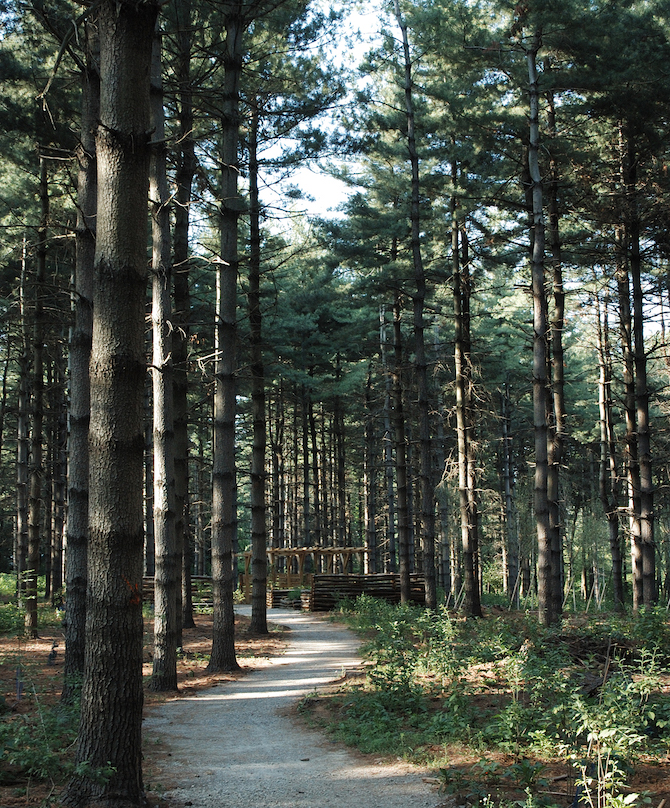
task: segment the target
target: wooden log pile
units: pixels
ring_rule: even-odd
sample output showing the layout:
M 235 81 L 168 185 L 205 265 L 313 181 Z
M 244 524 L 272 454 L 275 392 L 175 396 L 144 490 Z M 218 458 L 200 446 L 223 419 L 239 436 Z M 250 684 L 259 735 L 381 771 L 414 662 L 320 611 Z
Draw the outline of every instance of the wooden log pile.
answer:
M 314 574 L 310 599 L 309 611 L 330 611 L 343 599 L 354 599 L 363 594 L 386 600 L 393 603 L 400 603 L 400 583 L 399 574 L 395 573 L 388 574 L 354 575 L 338 575 Z M 425 580 L 423 574 L 411 574 L 410 579 L 410 598 L 412 602 L 423 605 L 426 596 L 424 592 Z

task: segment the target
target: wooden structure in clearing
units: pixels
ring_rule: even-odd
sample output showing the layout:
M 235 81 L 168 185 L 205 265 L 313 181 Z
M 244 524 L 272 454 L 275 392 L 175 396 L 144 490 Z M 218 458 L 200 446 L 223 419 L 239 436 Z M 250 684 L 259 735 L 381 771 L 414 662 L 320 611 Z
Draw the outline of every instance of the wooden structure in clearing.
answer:
M 338 577 L 353 572 L 354 562 L 360 571 L 364 569 L 367 549 L 363 547 L 313 547 L 309 548 L 271 548 L 267 549 L 268 569 L 267 581 L 269 590 L 311 589 L 315 574 L 326 574 Z M 250 602 L 251 590 L 251 552 L 247 551 L 240 555 L 244 558 L 244 572 L 240 576 L 240 586 L 244 594 L 246 602 Z
M 394 603 L 400 603 L 400 577 L 398 573 L 383 573 L 385 574 L 314 575 L 309 601 L 309 611 L 330 611 L 343 599 L 353 599 L 364 594 Z M 410 600 L 422 606 L 425 602 L 425 579 L 423 574 L 410 574 Z

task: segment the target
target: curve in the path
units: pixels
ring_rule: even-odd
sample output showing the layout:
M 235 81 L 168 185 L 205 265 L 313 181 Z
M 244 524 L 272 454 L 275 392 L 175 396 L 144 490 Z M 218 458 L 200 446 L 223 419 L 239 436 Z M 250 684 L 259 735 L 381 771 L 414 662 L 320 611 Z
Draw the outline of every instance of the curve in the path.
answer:
M 272 659 L 271 664 L 235 681 L 228 682 L 192 696 L 171 701 L 152 709 L 144 724 L 148 755 L 161 771 L 161 777 L 175 784 L 166 795 L 172 802 L 197 808 L 433 808 L 438 800 L 422 779 L 421 772 L 405 764 L 379 765 L 359 758 L 330 742 L 319 733 L 296 724 L 286 710 L 301 697 L 341 677 L 346 670 L 359 666 L 358 642 L 350 631 L 309 614 L 273 609 L 269 619 L 291 627 L 290 643 L 285 654 Z M 151 751 L 153 739 L 161 741 L 160 753 Z

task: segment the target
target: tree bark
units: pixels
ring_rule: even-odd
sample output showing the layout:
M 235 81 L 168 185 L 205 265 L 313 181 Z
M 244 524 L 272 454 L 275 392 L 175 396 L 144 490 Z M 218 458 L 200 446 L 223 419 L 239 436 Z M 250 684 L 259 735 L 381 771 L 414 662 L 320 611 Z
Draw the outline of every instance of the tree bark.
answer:
M 533 403 L 535 447 L 534 507 L 538 545 L 538 584 L 539 620 L 542 625 L 550 625 L 558 621 L 560 614 L 556 609 L 556 600 L 553 595 L 553 579 L 552 548 L 549 518 L 548 483 L 548 442 L 547 412 L 548 398 L 547 351 L 548 317 L 545 287 L 545 226 L 543 206 L 543 187 L 539 163 L 540 134 L 539 125 L 539 92 L 536 60 L 541 43 L 541 30 L 536 30 L 526 54 L 529 78 L 530 102 L 530 123 L 528 161 L 532 195 L 531 260 L 531 273 L 533 304 Z
M 401 32 L 404 63 L 404 90 L 407 125 L 407 142 L 411 171 L 411 208 L 410 217 L 412 258 L 416 288 L 413 297 L 413 312 L 415 367 L 417 376 L 420 455 L 420 527 L 425 583 L 425 603 L 428 608 L 435 609 L 437 605 L 435 562 L 435 497 L 432 482 L 432 450 L 427 363 L 424 330 L 424 315 L 426 292 L 426 282 L 421 249 L 421 242 L 419 158 L 416 143 L 413 99 L 412 92 L 412 66 L 407 27 L 400 10 L 399 0 L 395 0 L 395 16 Z
M 187 516 L 189 479 L 188 396 L 188 355 L 191 309 L 189 271 L 189 230 L 193 180 L 196 168 L 193 129 L 193 91 L 191 77 L 191 0 L 175 0 L 177 58 L 175 62 L 175 72 L 178 89 L 178 114 L 179 152 L 175 178 L 176 189 L 174 211 L 173 250 L 173 295 L 174 299 L 173 364 L 175 497 L 175 539 L 177 551 L 184 559 L 182 578 L 182 628 L 194 627 L 191 586 L 191 569 L 188 563 L 191 539 Z
M 456 410 L 458 453 L 458 478 L 464 589 L 463 610 L 467 616 L 482 617 L 478 566 L 478 514 L 476 494 L 476 480 L 472 434 L 473 428 L 472 403 L 472 366 L 470 346 L 470 297 L 469 258 L 464 254 L 462 263 L 459 242 L 460 227 L 457 215 L 457 201 L 454 193 L 451 200 L 453 293 L 454 307 L 454 343 Z M 454 190 L 456 182 L 456 170 L 454 166 L 453 172 Z M 463 243 L 463 252 L 467 248 Z
M 25 628 L 27 636 L 37 638 L 37 582 L 39 566 L 41 533 L 43 529 L 42 510 L 42 491 L 44 474 L 43 457 L 44 387 L 44 350 L 45 324 L 44 303 L 49 213 L 49 195 L 46 159 L 40 156 L 40 190 L 39 194 L 41 209 L 36 255 L 35 296 L 33 322 L 32 361 L 32 391 L 30 411 L 30 448 L 28 508 L 28 545 L 25 598 Z
M 175 496 L 172 353 L 172 330 L 170 296 L 171 281 L 170 194 L 167 181 L 162 79 L 162 38 L 157 27 L 153 44 L 151 87 L 151 129 L 154 143 L 151 152 L 149 193 L 152 225 L 152 318 L 153 352 L 151 369 L 153 397 L 153 508 L 155 563 L 154 594 L 154 653 L 151 689 L 155 691 L 177 690 L 177 651 L 181 610 L 178 606 L 181 580 L 181 558 L 177 552 L 175 532 Z
M 84 668 L 88 537 L 89 477 L 88 437 L 90 418 L 89 366 L 93 324 L 93 291 L 97 198 L 95 127 L 99 116 L 100 96 L 100 79 L 98 69 L 99 44 L 96 24 L 91 19 L 86 26 L 86 67 L 82 73 L 81 132 L 76 154 L 78 168 L 74 321 L 70 336 L 69 357 L 70 400 L 68 453 L 69 457 L 66 562 L 66 578 L 64 684 L 61 699 L 66 703 L 73 701 L 80 686 Z
M 649 607 L 657 603 L 654 526 L 654 486 L 652 470 L 649 401 L 649 388 L 647 380 L 647 364 L 644 335 L 644 297 L 641 280 L 642 264 L 640 245 L 640 223 L 637 194 L 637 154 L 634 136 L 630 130 L 626 134 L 627 138 L 626 183 L 628 244 L 633 295 L 633 342 L 635 379 L 634 388 L 636 415 L 637 452 L 639 475 L 639 507 L 642 605 Z
M 364 525 L 367 565 L 365 571 L 370 574 L 378 573 L 378 558 L 376 516 L 376 495 L 377 481 L 376 464 L 374 416 L 372 410 L 372 395 L 373 391 L 372 378 L 372 365 L 370 365 L 367 376 L 365 398 L 364 460 Z
M 608 522 L 609 543 L 612 565 L 613 593 L 615 610 L 620 612 L 624 610 L 624 597 L 621 543 L 619 532 L 619 479 L 616 452 L 616 436 L 614 431 L 612 389 L 611 352 L 609 338 L 609 322 L 607 300 L 601 307 L 600 294 L 596 292 L 596 306 L 598 322 L 599 403 L 600 425 L 600 443 L 601 447 L 599 481 L 599 497 Z
M 63 804 L 76 808 L 138 808 L 144 804 L 141 760 L 142 694 L 143 442 L 143 398 L 145 373 L 144 330 L 146 291 L 147 202 L 150 149 L 149 94 L 152 39 L 159 4 L 106 0 L 99 5 L 101 68 L 100 118 L 97 132 L 98 196 L 93 335 L 90 370 L 91 390 L 90 467 L 90 528 L 85 667 L 75 771 L 63 795 Z
M 392 373 L 388 367 L 387 348 L 386 315 L 383 306 L 380 310 L 380 349 L 385 385 L 383 414 L 384 412 L 384 435 L 383 439 L 384 453 L 385 489 L 386 513 L 386 550 L 384 554 L 384 572 L 397 572 L 396 543 L 396 513 L 394 487 L 393 436 L 391 419 L 392 397 Z
M 392 416 L 396 462 L 395 467 L 396 475 L 398 532 L 398 562 L 401 604 L 407 604 L 410 600 L 410 531 L 407 468 L 407 445 L 403 401 L 402 378 L 402 353 L 401 308 L 400 295 L 397 293 L 394 304 L 393 332 L 394 338 L 394 364 L 391 372 L 392 390 Z
M 241 200 L 238 193 L 239 83 L 242 64 L 242 49 L 244 26 L 242 2 L 231 2 L 224 5 L 225 30 L 224 81 L 223 93 L 224 103 L 221 130 L 221 145 L 220 262 L 217 266 L 217 295 L 214 424 L 212 516 L 212 571 L 214 604 L 212 649 L 209 665 L 209 671 L 235 670 L 239 667 L 235 657 L 233 595 L 235 583 L 234 566 L 234 550 L 237 528 L 237 497 L 235 451 L 236 371 L 237 312 L 236 303 L 238 264 L 238 221 L 241 210 Z
M 256 634 L 267 634 L 267 537 L 266 514 L 266 479 L 265 462 L 267 437 L 266 432 L 266 413 L 265 380 L 262 345 L 262 316 L 260 294 L 261 256 L 260 209 L 258 182 L 258 136 L 259 114 L 255 108 L 252 113 L 249 134 L 250 249 L 248 303 L 250 327 L 252 420 L 251 490 L 250 495 L 251 517 L 251 536 L 252 610 L 250 631 Z
M 559 188 L 558 167 L 552 154 L 549 163 L 549 179 L 548 198 L 549 230 L 552 261 L 553 312 L 550 325 L 551 365 L 551 394 L 553 421 L 549 434 L 547 495 L 549 504 L 549 526 L 552 551 L 552 582 L 551 589 L 554 602 L 553 611 L 557 614 L 562 613 L 563 593 L 563 538 L 560 495 L 560 470 L 563 459 L 566 436 L 565 375 L 563 337 L 565 314 L 565 295 L 562 270 L 563 266 L 560 234 L 558 192 Z M 556 136 L 556 121 L 553 93 L 548 92 L 548 128 L 551 137 Z

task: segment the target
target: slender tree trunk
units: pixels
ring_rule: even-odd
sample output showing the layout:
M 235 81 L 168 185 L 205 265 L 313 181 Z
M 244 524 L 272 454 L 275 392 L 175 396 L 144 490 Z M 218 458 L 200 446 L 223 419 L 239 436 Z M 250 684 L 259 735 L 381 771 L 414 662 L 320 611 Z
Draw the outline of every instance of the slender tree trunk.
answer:
M 341 396 L 336 394 L 334 401 L 334 411 L 333 415 L 334 425 L 334 446 L 336 477 L 337 527 L 337 545 L 343 547 L 350 543 L 348 539 L 347 501 L 345 455 L 345 438 L 344 415 Z M 339 353 L 336 360 L 336 384 L 340 382 L 342 377 L 341 358 Z M 349 573 L 352 570 L 344 570 Z
M 505 535 L 507 558 L 507 593 L 511 601 L 518 609 L 520 592 L 519 538 L 516 526 L 516 511 L 514 499 L 514 479 L 512 471 L 512 443 L 510 426 L 511 418 L 511 404 L 509 394 L 509 385 L 506 380 L 502 396 L 502 414 L 501 418 L 502 430 L 503 481 L 504 503 Z
M 238 222 L 241 206 L 237 185 L 239 169 L 238 159 L 239 121 L 239 81 L 242 64 L 242 43 L 244 32 L 241 1 L 224 4 L 225 31 L 224 84 L 223 90 L 224 106 L 221 130 L 221 179 L 220 262 L 217 266 L 217 295 L 213 470 L 212 516 L 212 571 L 214 604 L 212 649 L 209 665 L 209 671 L 236 670 L 239 666 L 235 658 L 233 592 L 235 587 L 234 560 L 237 526 L 237 495 L 235 449 L 237 311 L 236 304 L 238 264 Z
M 262 345 L 262 316 L 260 295 L 261 255 L 260 206 L 258 183 L 258 134 L 259 116 L 258 109 L 253 109 L 249 137 L 250 248 L 248 305 L 250 328 L 252 418 L 253 440 L 252 444 L 250 504 L 251 508 L 251 536 L 252 610 L 250 631 L 256 634 L 268 634 L 266 598 L 267 577 L 266 480 L 265 462 L 267 437 L 266 432 L 266 413 L 265 380 Z
M 616 453 L 616 439 L 613 418 L 611 352 L 609 340 L 609 322 L 607 298 L 603 308 L 600 302 L 600 295 L 596 292 L 596 305 L 598 320 L 599 404 L 600 424 L 600 440 L 601 448 L 599 482 L 599 490 L 600 500 L 608 522 L 609 542 L 612 566 L 613 591 L 615 611 L 624 611 L 624 598 L 621 545 L 619 530 L 618 497 L 619 482 Z
M 80 685 L 84 667 L 88 537 L 89 477 L 89 456 L 88 439 L 90 416 L 89 364 L 93 325 L 93 290 L 97 197 L 95 128 L 99 115 L 100 97 L 97 26 L 91 19 L 85 27 L 86 45 L 86 68 L 82 73 L 82 115 L 80 141 L 76 150 L 78 171 L 75 284 L 74 304 L 74 323 L 71 331 L 69 351 L 69 380 L 70 384 L 68 493 L 66 559 L 66 577 L 64 683 L 61 699 L 66 703 L 72 702 Z
M 528 156 L 528 164 L 532 191 L 531 270 L 533 305 L 533 402 L 535 445 L 534 506 L 538 545 L 538 583 L 539 619 L 541 624 L 550 625 L 558 621 L 560 613 L 556 611 L 556 600 L 553 594 L 553 581 L 552 546 L 549 520 L 548 479 L 547 407 L 548 403 L 547 352 L 548 315 L 545 288 L 545 226 L 543 206 L 543 186 L 539 163 L 540 134 L 539 125 L 539 95 L 536 59 L 541 43 L 541 30 L 534 32 L 532 43 L 526 54 L 529 76 L 530 102 L 530 130 Z
M 404 84 L 405 106 L 407 121 L 407 141 L 411 170 L 411 246 L 416 289 L 413 299 L 413 309 L 415 365 L 417 375 L 420 454 L 420 526 L 425 582 L 425 603 L 428 608 L 435 609 L 437 605 L 437 596 L 435 572 L 435 499 L 432 481 L 432 448 L 430 424 L 430 406 L 428 390 L 428 377 L 424 330 L 424 315 L 426 292 L 426 281 L 421 250 L 420 193 L 419 160 L 416 142 L 414 116 L 412 66 L 407 27 L 400 11 L 399 0 L 395 0 L 395 14 L 402 38 L 405 80 Z
M 181 578 L 181 558 L 177 553 L 175 533 L 175 495 L 171 308 L 170 303 L 171 276 L 170 195 L 167 179 L 162 80 L 162 39 L 158 27 L 154 40 L 151 85 L 151 127 L 155 143 L 152 148 L 150 176 L 150 200 L 153 242 L 152 261 L 152 322 L 153 344 L 152 372 L 153 392 L 153 437 L 154 459 L 153 465 L 155 566 L 154 605 L 154 653 L 151 689 L 155 691 L 177 690 L 177 646 L 181 610 L 178 606 Z
M 59 347 L 56 347 L 56 355 L 54 361 L 54 378 L 51 394 L 51 407 L 53 422 L 52 453 L 52 500 L 53 504 L 52 527 L 51 584 L 51 601 L 53 605 L 62 599 L 63 575 L 63 547 L 66 489 L 67 459 L 67 410 L 65 398 L 65 374 L 62 355 Z
M 90 528 L 85 667 L 75 771 L 63 795 L 63 804 L 72 807 L 139 808 L 145 802 L 142 778 L 142 687 L 143 449 L 142 430 L 144 379 L 146 371 L 144 333 L 146 293 L 147 202 L 150 148 L 149 95 L 152 40 L 159 5 L 106 0 L 99 5 L 101 84 L 100 119 L 97 132 L 98 195 L 93 337 L 90 368 L 91 390 L 90 466 Z M 98 775 L 103 769 L 110 773 L 103 780 Z
M 32 354 L 33 359 L 31 417 L 29 494 L 28 521 L 28 548 L 25 601 L 26 605 L 25 626 L 27 636 L 37 638 L 37 586 L 41 533 L 43 528 L 42 513 L 42 493 L 44 473 L 43 454 L 44 386 L 44 352 L 45 324 L 44 305 L 49 209 L 49 197 L 46 159 L 40 156 L 40 193 L 41 213 L 38 231 Z
M 27 257 L 26 240 L 24 236 L 21 270 L 20 291 L 21 351 L 19 361 L 19 390 L 17 406 L 17 503 L 15 564 L 17 576 L 17 599 L 20 607 L 25 606 L 25 581 L 27 565 L 28 533 L 28 486 L 29 430 L 30 371 L 28 314 L 26 302 L 27 286 Z
M 552 155 L 549 164 L 548 210 L 549 214 L 549 231 L 552 260 L 552 280 L 554 304 L 550 327 L 551 361 L 551 388 L 553 408 L 553 422 L 549 437 L 547 494 L 549 505 L 549 526 L 552 550 L 552 595 L 554 602 L 553 611 L 557 614 L 562 613 L 563 593 L 563 543 L 560 495 L 560 470 L 563 459 L 566 434 L 566 414 L 564 384 L 564 361 L 563 338 L 565 311 L 565 295 L 562 270 L 562 252 L 559 226 L 558 183 L 558 167 Z M 550 136 L 556 136 L 556 119 L 553 92 L 548 94 L 548 125 Z
M 365 545 L 367 549 L 367 564 L 366 573 L 375 574 L 378 570 L 378 560 L 376 522 L 376 485 L 377 481 L 376 470 L 375 434 L 374 421 L 372 410 L 372 366 L 370 365 L 368 372 L 366 384 L 365 403 L 366 414 L 365 421 L 364 446 L 364 519 Z
M 637 155 L 634 137 L 630 131 L 627 136 L 626 186 L 628 222 L 628 239 L 630 254 L 630 269 L 633 292 L 633 345 L 634 355 L 636 424 L 639 476 L 639 510 L 642 575 L 642 604 L 648 607 L 654 605 L 657 599 L 656 582 L 654 524 L 654 486 L 652 468 L 649 403 L 649 388 L 647 380 L 647 365 L 644 336 L 644 295 L 641 282 L 642 262 L 640 248 L 640 224 L 637 195 Z
M 393 573 L 397 571 L 396 544 L 396 514 L 394 486 L 393 437 L 391 418 L 392 396 L 392 373 L 388 368 L 387 347 L 386 318 L 383 306 L 380 310 L 380 349 L 385 385 L 384 410 L 384 459 L 386 499 L 386 549 L 384 567 L 384 571 Z
M 178 89 L 178 115 L 179 149 L 175 181 L 176 187 L 174 211 L 173 250 L 173 286 L 174 308 L 173 357 L 175 504 L 175 538 L 177 553 L 183 557 L 182 580 L 182 628 L 194 628 L 191 583 L 191 568 L 188 560 L 192 553 L 192 537 L 188 528 L 187 509 L 189 478 L 188 354 L 191 311 L 189 269 L 189 229 L 193 179 L 196 168 L 193 129 L 193 91 L 191 77 L 191 0 L 175 0 L 175 14 L 177 19 L 175 72 Z
M 454 194 L 451 201 L 452 227 L 452 257 L 455 336 L 454 341 L 456 406 L 458 453 L 460 520 L 463 557 L 463 575 L 464 589 L 463 610 L 469 617 L 482 617 L 478 568 L 478 514 L 477 510 L 475 468 L 472 440 L 473 428 L 471 406 L 472 366 L 470 348 L 470 287 L 468 259 L 465 254 L 461 264 L 461 252 L 459 248 L 459 224 L 456 214 L 456 199 Z M 454 167 L 453 178 L 455 188 L 456 172 Z
M 392 415 L 396 464 L 398 533 L 398 550 L 401 603 L 406 604 L 410 602 L 410 531 L 407 472 L 407 446 L 403 402 L 402 379 L 402 344 L 401 321 L 401 304 L 399 294 L 395 297 L 393 326 L 394 344 L 394 364 L 391 372 L 392 386 Z

